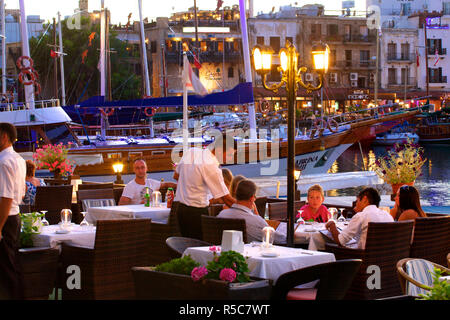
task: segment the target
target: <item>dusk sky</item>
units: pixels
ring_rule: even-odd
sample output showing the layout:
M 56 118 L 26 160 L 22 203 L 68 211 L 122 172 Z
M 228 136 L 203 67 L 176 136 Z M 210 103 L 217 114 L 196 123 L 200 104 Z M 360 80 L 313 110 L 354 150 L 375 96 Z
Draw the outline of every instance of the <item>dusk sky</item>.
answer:
M 50 20 L 57 15 L 58 10 L 61 12 L 62 17 L 73 14 L 74 9 L 78 8 L 78 0 L 25 0 L 26 12 L 27 15 L 40 15 L 42 20 Z M 161 16 L 170 16 L 173 12 L 186 11 L 189 7 L 193 7 L 194 0 L 166 0 L 162 1 L 154 0 L 143 0 L 143 18 L 147 17 L 151 20 Z M 138 0 L 105 0 L 105 6 L 110 9 L 112 17 L 112 23 L 117 24 L 121 22 L 122 24 L 126 23 L 128 14 L 132 12 L 132 20 L 139 20 L 138 7 Z M 341 1 L 312 0 L 308 1 L 294 0 L 254 0 L 254 12 L 270 12 L 275 5 L 275 11 L 278 11 L 280 6 L 298 3 L 299 6 L 310 3 L 320 3 L 325 4 L 327 10 L 341 10 Z M 218 0 L 197 0 L 197 6 L 200 10 L 215 9 Z M 101 5 L 101 0 L 89 0 L 89 11 L 99 10 Z M 19 9 L 19 0 L 5 0 L 7 9 Z M 355 0 L 356 6 L 356 10 L 365 10 L 365 0 Z M 231 6 L 239 3 L 239 0 L 224 0 L 224 6 Z

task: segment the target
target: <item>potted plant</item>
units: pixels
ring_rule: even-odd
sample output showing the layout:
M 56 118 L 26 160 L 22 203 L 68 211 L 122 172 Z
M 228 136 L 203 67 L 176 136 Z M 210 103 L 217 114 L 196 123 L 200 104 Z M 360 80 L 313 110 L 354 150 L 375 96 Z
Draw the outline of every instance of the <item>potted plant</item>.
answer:
M 372 169 L 387 183 L 391 184 L 394 196 L 398 190 L 402 185 L 413 185 L 418 176 L 421 175 L 421 168 L 426 161 L 423 157 L 424 149 L 417 144 L 412 143 L 409 139 L 403 145 L 395 144 L 394 149 L 388 151 L 387 155 L 376 160 Z
M 445 280 L 441 280 L 439 279 L 443 276 L 443 272 L 439 269 L 434 267 L 434 271 L 432 276 L 433 278 L 433 285 L 430 291 L 426 294 L 419 294 L 420 297 L 419 300 L 450 300 L 450 283 L 449 283 L 444 279 Z
M 70 143 L 66 146 L 61 143 L 54 145 L 51 144 L 45 145 L 41 148 L 37 149 L 33 156 L 33 157 L 36 162 L 38 169 L 47 169 L 54 174 L 54 178 L 57 179 L 63 176 L 67 176 L 72 174 L 73 170 L 73 163 L 67 159 L 68 155 L 68 151 L 70 147 Z
M 207 266 L 202 266 L 187 255 L 153 267 L 137 267 L 132 269 L 135 279 L 135 287 L 138 298 L 145 299 L 182 300 L 234 300 L 238 299 L 253 300 L 269 299 L 271 291 L 271 280 L 253 279 L 248 276 L 249 269 L 246 260 L 240 253 L 233 251 L 228 251 L 216 254 L 217 248 L 211 247 L 214 252 L 213 260 L 209 261 Z
M 26 248 L 33 247 L 33 243 L 32 236 L 40 233 L 42 228 L 41 219 L 45 214 L 37 212 L 33 212 L 31 213 L 20 213 L 21 223 L 21 228 L 20 237 L 21 247 Z

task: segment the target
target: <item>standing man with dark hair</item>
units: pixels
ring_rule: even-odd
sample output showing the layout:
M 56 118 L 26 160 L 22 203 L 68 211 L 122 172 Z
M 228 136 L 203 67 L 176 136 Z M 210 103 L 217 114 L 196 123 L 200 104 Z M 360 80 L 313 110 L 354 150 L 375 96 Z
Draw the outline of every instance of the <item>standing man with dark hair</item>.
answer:
M 21 278 L 20 267 L 18 263 L 18 250 L 20 246 L 20 231 L 21 223 L 19 215 L 19 205 L 22 201 L 25 191 L 26 164 L 24 159 L 14 151 L 12 146 L 18 136 L 15 127 L 9 123 L 0 123 L 0 299 L 20 299 L 22 296 Z
M 357 213 L 352 218 L 347 227 L 339 233 L 335 223 L 332 219 L 326 224 L 326 228 L 330 231 L 335 242 L 341 246 L 346 246 L 352 239 L 356 240 L 357 249 L 364 249 L 367 236 L 368 222 L 392 222 L 394 221 L 391 215 L 387 212 L 378 208 L 381 199 L 378 193 L 378 191 L 373 188 L 366 188 L 361 191 L 357 197 L 354 211 Z

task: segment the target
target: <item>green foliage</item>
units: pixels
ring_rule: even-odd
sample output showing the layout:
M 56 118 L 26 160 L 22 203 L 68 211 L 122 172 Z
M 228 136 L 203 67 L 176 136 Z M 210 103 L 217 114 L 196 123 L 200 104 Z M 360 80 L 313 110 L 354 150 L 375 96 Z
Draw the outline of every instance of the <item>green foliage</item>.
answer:
M 39 228 L 40 220 L 45 214 L 37 212 L 33 212 L 31 213 L 20 213 L 21 223 L 21 227 L 20 240 L 22 248 L 32 247 L 33 245 L 32 236 L 35 234 L 40 234 Z
M 422 294 L 418 295 L 420 296 L 419 300 L 450 300 L 450 284 L 446 281 L 439 281 L 439 278 L 443 276 L 443 272 L 440 269 L 434 268 L 433 277 L 433 286 L 431 290 L 426 294 Z
M 64 57 L 66 97 L 67 104 L 76 104 L 86 87 L 82 100 L 92 96 L 99 95 L 100 74 L 97 68 L 99 60 L 100 36 L 100 26 L 91 22 L 89 18 L 81 18 L 81 29 L 68 29 L 65 19 L 61 23 L 63 38 Z M 140 76 L 135 76 L 133 65 L 126 61 L 132 57 L 127 47 L 131 47 L 128 43 L 117 39 L 117 33 L 110 30 L 110 44 L 111 72 L 112 100 L 140 98 L 141 94 Z M 55 62 L 59 65 L 59 60 L 51 58 L 50 53 L 51 45 L 54 45 L 53 28 L 51 25 L 48 31 L 43 37 L 29 39 L 31 56 L 34 61 L 34 67 L 40 75 L 39 81 L 45 93 L 46 86 L 52 86 L 53 80 L 53 70 Z M 84 63 L 81 62 L 84 50 L 88 50 Z M 95 31 L 95 35 L 89 47 L 89 36 Z M 49 26 L 45 23 L 44 30 Z
M 214 253 L 214 259 L 208 262 L 207 266 L 208 272 L 206 278 L 213 279 L 219 279 L 220 271 L 225 268 L 229 268 L 233 269 L 236 273 L 236 278 L 237 282 L 246 282 L 250 281 L 249 277 L 245 273 L 250 272 L 245 258 L 239 253 L 231 250 L 223 252 L 219 256 Z
M 200 266 L 200 264 L 193 260 L 189 255 L 184 256 L 184 257 L 171 260 L 171 261 L 161 264 L 155 267 L 155 271 L 171 273 L 179 274 L 188 275 L 190 276 L 193 269 Z

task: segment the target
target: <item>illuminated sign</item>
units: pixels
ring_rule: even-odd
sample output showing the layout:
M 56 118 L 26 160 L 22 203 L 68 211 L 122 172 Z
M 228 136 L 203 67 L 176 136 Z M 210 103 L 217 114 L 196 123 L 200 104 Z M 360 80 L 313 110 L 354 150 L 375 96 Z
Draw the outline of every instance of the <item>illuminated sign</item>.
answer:
M 230 33 L 230 28 L 228 27 L 198 27 L 197 30 L 197 32 L 202 33 Z M 195 27 L 183 27 L 183 33 L 195 33 Z
M 448 24 L 444 25 L 441 25 L 441 17 L 427 17 L 426 20 L 426 28 L 429 29 L 449 29 L 449 28 Z

